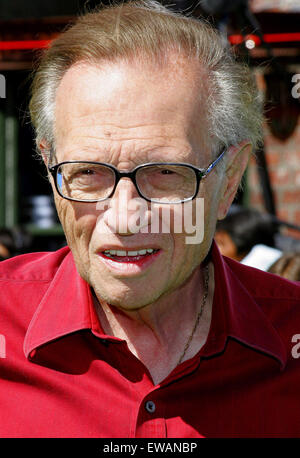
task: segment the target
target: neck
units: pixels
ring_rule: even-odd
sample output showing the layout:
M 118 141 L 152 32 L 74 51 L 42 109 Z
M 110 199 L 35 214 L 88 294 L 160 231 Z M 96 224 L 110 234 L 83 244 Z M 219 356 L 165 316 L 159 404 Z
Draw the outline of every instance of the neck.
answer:
M 124 310 L 110 305 L 99 299 L 96 307 L 101 324 L 105 333 L 126 340 L 129 348 L 135 356 L 143 362 L 151 372 L 151 368 L 162 365 L 167 367 L 167 360 L 172 368 L 176 366 L 192 332 L 203 301 L 203 295 L 205 294 L 203 269 L 199 266 L 184 285 L 159 300 L 140 309 L 132 311 Z M 189 346 L 182 361 L 188 359 L 198 352 L 206 340 L 211 322 L 211 314 L 214 285 L 213 264 L 209 262 L 209 279 L 208 294 L 202 314 Z

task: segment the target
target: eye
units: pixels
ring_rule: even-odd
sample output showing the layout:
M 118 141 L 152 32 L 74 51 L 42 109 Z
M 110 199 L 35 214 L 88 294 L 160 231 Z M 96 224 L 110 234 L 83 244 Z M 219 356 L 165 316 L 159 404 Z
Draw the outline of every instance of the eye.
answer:
M 176 173 L 173 171 L 168 169 L 164 169 L 160 171 L 162 172 L 161 173 L 165 175 L 170 174 Z
M 95 171 L 91 169 L 83 169 L 85 170 L 81 170 L 80 173 L 84 175 L 91 175 L 95 174 Z

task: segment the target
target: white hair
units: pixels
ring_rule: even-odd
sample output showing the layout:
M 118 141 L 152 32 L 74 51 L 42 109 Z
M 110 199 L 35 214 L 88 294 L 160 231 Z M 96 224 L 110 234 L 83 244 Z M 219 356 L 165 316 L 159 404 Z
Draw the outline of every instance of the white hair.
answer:
M 191 59 L 197 59 L 208 72 L 209 91 L 207 95 L 207 119 L 209 127 L 209 133 L 213 138 L 215 147 L 235 145 L 244 140 L 250 141 L 254 150 L 262 140 L 262 114 L 260 98 L 252 74 L 247 65 L 236 62 L 230 49 L 223 41 L 215 29 L 205 21 L 181 15 L 170 10 L 153 0 L 140 0 L 127 3 L 103 7 L 78 17 L 75 24 L 70 27 L 57 38 L 45 52 L 35 74 L 32 86 L 32 95 L 30 105 L 30 113 L 35 130 L 37 148 L 43 140 L 50 148 L 55 148 L 54 127 L 54 120 L 56 90 L 66 71 L 77 62 L 85 62 L 94 63 L 102 60 L 117 61 L 121 59 L 131 59 L 137 56 L 152 58 L 154 62 L 161 62 L 171 49 Z

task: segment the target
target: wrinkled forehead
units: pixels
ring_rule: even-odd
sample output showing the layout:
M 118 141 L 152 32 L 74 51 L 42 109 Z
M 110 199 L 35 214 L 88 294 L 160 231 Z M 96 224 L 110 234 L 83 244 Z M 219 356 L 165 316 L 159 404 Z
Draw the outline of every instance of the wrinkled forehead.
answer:
M 62 95 L 64 103 L 66 99 L 66 90 L 68 90 L 68 99 L 74 103 L 78 100 L 94 101 L 97 94 L 100 98 L 101 102 L 105 101 L 109 95 L 114 95 L 117 101 L 121 92 L 129 90 L 133 95 L 136 91 L 145 95 L 151 90 L 152 97 L 155 93 L 160 93 L 162 99 L 171 94 L 176 100 L 176 93 L 184 94 L 187 99 L 194 100 L 195 94 L 202 105 L 205 101 L 210 89 L 208 70 L 194 58 L 189 58 L 172 51 L 157 60 L 153 57 L 126 58 L 115 61 L 103 61 L 90 63 L 86 62 L 79 62 L 75 64 L 65 73 L 57 90 L 56 97 L 56 103 L 60 103 Z M 135 100 L 134 103 L 141 102 L 143 100 Z M 103 91 L 99 92 L 102 87 Z
M 56 94 L 55 115 L 55 135 L 58 140 L 67 135 L 73 130 L 94 127 L 104 135 L 113 137 L 114 132 L 119 129 L 144 132 L 146 136 L 151 132 L 151 126 L 159 136 L 159 127 L 176 128 L 178 133 L 186 133 L 201 130 L 202 142 L 209 144 L 211 139 L 208 134 L 207 118 L 209 86 L 208 72 L 196 61 L 176 54 L 171 54 L 161 62 L 139 59 L 128 61 L 90 63 L 80 62 L 70 68 L 63 77 Z

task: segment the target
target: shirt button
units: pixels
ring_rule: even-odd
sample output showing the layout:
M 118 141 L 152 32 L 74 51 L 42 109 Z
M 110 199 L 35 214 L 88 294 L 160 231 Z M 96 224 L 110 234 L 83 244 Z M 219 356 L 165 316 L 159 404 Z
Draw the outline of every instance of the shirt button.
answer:
M 145 405 L 146 410 L 150 413 L 154 413 L 156 409 L 156 406 L 154 402 L 152 401 L 147 401 Z

